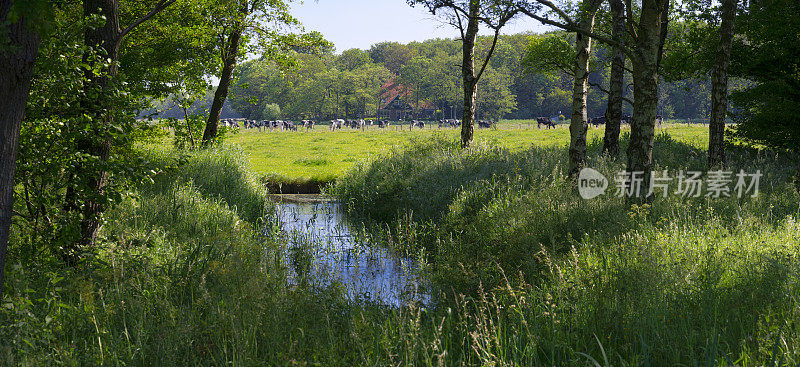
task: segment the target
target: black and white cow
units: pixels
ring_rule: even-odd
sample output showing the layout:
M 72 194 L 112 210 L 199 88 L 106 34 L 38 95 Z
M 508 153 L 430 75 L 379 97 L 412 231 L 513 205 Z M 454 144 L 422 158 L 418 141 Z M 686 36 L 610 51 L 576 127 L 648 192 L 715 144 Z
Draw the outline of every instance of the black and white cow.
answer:
M 337 120 L 332 120 L 330 121 L 330 125 L 329 127 L 330 131 L 334 131 L 338 129 L 341 130 L 341 129 L 345 123 L 346 122 L 342 119 L 335 119 Z
M 556 126 L 555 122 L 550 118 L 548 117 L 538 117 L 536 118 L 537 122 L 537 128 L 541 128 L 541 125 L 545 125 L 547 129 L 552 128 L 550 127 L 555 128 Z

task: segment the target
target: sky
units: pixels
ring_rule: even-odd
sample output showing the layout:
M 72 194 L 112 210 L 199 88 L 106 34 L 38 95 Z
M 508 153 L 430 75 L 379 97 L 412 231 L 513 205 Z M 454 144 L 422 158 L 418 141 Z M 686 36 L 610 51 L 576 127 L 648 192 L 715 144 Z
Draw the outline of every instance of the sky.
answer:
M 351 48 L 367 49 L 373 44 L 385 41 L 393 41 L 404 43 L 415 41 L 422 41 L 433 38 L 455 38 L 459 31 L 429 13 L 421 6 L 411 7 L 403 0 L 303 0 L 303 3 L 295 3 L 292 7 L 292 14 L 302 22 L 307 31 L 315 30 L 321 32 L 326 39 L 334 43 L 338 53 Z M 502 34 L 513 34 L 528 31 L 542 32 L 547 29 L 535 21 L 526 17 L 518 17 L 503 29 Z M 489 34 L 485 28 L 480 34 Z

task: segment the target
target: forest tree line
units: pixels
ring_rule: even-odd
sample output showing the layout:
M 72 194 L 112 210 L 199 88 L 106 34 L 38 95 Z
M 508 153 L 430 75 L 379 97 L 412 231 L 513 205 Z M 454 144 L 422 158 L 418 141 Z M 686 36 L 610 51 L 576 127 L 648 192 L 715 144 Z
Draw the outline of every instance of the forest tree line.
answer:
M 461 82 L 459 64 L 462 50 L 460 41 L 453 39 L 431 39 L 407 44 L 388 42 L 378 43 L 366 50 L 349 49 L 337 54 L 331 48 L 320 54 L 296 54 L 296 64 L 289 67 L 278 64 L 266 57 L 243 62 L 237 69 L 237 80 L 231 88 L 230 101 L 234 110 L 246 118 L 267 120 L 313 118 L 323 120 L 337 118 L 364 118 L 376 116 L 383 85 L 392 78 L 408 90 L 408 99 L 415 104 L 419 100 L 430 102 L 436 109 L 438 118 L 461 118 Z M 500 36 L 486 72 L 478 86 L 477 113 L 479 118 L 488 120 L 511 119 L 527 119 L 538 116 L 570 115 L 572 77 L 567 69 L 558 65 L 574 45 L 574 35 L 563 31 L 553 31 L 544 34 L 526 33 Z M 674 80 L 663 80 L 659 92 L 659 114 L 668 119 L 707 119 L 710 111 L 710 74 L 680 75 Z M 589 75 L 588 110 L 590 117 L 603 116 L 607 104 L 611 51 L 600 43 L 591 56 L 591 71 Z M 478 53 L 485 53 L 493 39 L 482 35 L 478 40 Z M 735 80 L 732 89 L 746 84 L 745 80 Z M 627 103 L 623 110 L 630 115 L 632 107 Z M 625 95 L 631 97 L 633 88 L 629 85 Z

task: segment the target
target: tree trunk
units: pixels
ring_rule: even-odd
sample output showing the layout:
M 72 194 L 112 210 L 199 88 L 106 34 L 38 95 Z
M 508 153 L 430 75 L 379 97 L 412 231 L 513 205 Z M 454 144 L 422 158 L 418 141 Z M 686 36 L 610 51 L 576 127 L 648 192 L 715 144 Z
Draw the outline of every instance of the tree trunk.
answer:
M 664 26 L 668 1 L 662 0 L 643 0 L 636 42 L 636 57 L 632 59 L 634 84 L 634 112 L 632 118 L 630 143 L 627 150 L 628 160 L 627 172 L 635 178 L 641 178 L 640 190 L 632 190 L 632 200 L 639 201 L 648 194 L 652 164 L 653 145 L 658 101 L 658 71 L 663 45 L 662 30 Z
M 462 59 L 462 76 L 464 97 L 463 102 L 462 129 L 461 134 L 461 144 L 462 148 L 468 147 L 473 140 L 475 115 L 476 111 L 475 105 L 477 92 L 477 85 L 478 81 L 475 75 L 474 57 L 476 40 L 479 29 L 479 21 L 477 17 L 480 5 L 478 1 L 471 1 L 469 7 L 469 17 L 467 27 L 464 33 Z
M 603 148 L 603 152 L 613 157 L 619 157 L 619 140 L 622 112 L 622 106 L 624 91 L 624 75 L 625 55 L 623 51 L 616 46 L 613 50 L 613 55 L 610 73 L 609 91 L 607 109 L 605 115 L 606 121 Z M 613 14 L 613 18 L 612 39 L 624 44 L 625 36 L 625 23 L 624 6 L 622 0 L 611 0 L 611 10 Z
M 64 205 L 70 210 L 76 210 L 82 206 L 77 201 L 83 200 L 80 228 L 80 238 L 67 244 L 60 254 L 68 264 L 74 265 L 81 256 L 83 250 L 93 245 L 99 230 L 105 201 L 103 197 L 107 179 L 107 173 L 104 167 L 110 156 L 112 148 L 112 139 L 110 131 L 114 123 L 113 98 L 113 80 L 118 75 L 119 49 L 124 36 L 134 28 L 168 6 L 172 1 L 160 2 L 145 16 L 136 20 L 124 33 L 120 27 L 119 16 L 119 0 L 83 0 L 83 14 L 85 19 L 100 17 L 106 20 L 101 27 L 85 29 L 84 42 L 94 53 L 84 55 L 84 63 L 88 65 L 84 70 L 83 96 L 80 107 L 90 119 L 91 134 L 87 137 L 79 139 L 76 144 L 77 151 L 97 158 L 100 164 L 94 167 L 80 164 L 71 175 L 71 180 L 77 180 L 85 196 L 78 199 L 74 189 L 75 185 L 69 185 Z M 94 70 L 100 70 L 98 75 Z
M 708 164 L 709 168 L 725 166 L 724 140 L 725 122 L 727 113 L 728 69 L 730 62 L 731 47 L 734 34 L 734 25 L 737 0 L 722 0 L 722 19 L 720 29 L 720 38 L 717 49 L 711 78 L 712 86 L 712 103 L 709 127 L 709 147 Z
M 108 99 L 110 94 L 109 88 L 112 80 L 118 74 L 119 47 L 122 39 L 122 31 L 119 24 L 119 7 L 118 0 L 84 0 L 84 18 L 101 16 L 107 21 L 99 28 L 87 28 L 84 34 L 85 45 L 93 50 L 97 55 L 84 55 L 84 62 L 90 66 L 84 69 L 84 79 L 82 108 L 91 119 L 92 133 L 87 137 L 79 139 L 76 143 L 76 147 L 79 152 L 97 157 L 102 164 L 109 159 L 111 150 L 111 139 L 108 135 L 108 130 L 113 123 L 112 113 Z M 61 256 L 68 265 L 75 265 L 84 249 L 89 247 L 95 242 L 101 222 L 101 215 L 104 209 L 102 197 L 107 179 L 107 172 L 102 168 L 79 165 L 71 176 L 87 194 L 84 198 L 78 199 L 77 194 L 74 190 L 75 185 L 70 185 L 65 198 L 65 206 L 70 210 L 77 210 L 82 207 L 82 215 L 80 223 L 80 238 L 70 241 L 62 250 Z M 109 64 L 98 66 L 101 71 L 98 76 L 92 71 L 99 68 L 95 65 L 98 61 Z M 80 205 L 78 200 L 85 200 L 84 205 Z
M 633 63 L 633 76 L 636 81 L 634 85 L 634 112 L 632 118 L 630 143 L 627 150 L 628 162 L 627 171 L 642 178 L 642 188 L 649 188 L 649 175 L 651 170 L 653 145 L 658 98 L 657 67 L 654 63 Z M 640 192 L 638 196 L 646 194 L 646 192 Z
M 574 178 L 585 164 L 586 159 L 588 122 L 587 118 L 587 98 L 589 67 L 589 59 L 591 51 L 592 38 L 577 32 L 576 37 L 576 58 L 573 66 L 574 80 L 570 128 L 569 169 L 569 175 Z M 594 23 L 595 15 L 600 2 L 596 0 L 589 0 L 584 13 L 580 22 L 580 27 L 592 32 Z
M 0 301 L 3 292 L 5 262 L 8 246 L 13 206 L 14 177 L 19 135 L 32 78 L 33 68 L 37 54 L 39 42 L 39 34 L 25 27 L 26 19 L 22 17 L 13 23 L 6 23 L 11 6 L 11 0 L 1 0 L 0 5 L 0 22 L 8 39 L 8 45 L 13 49 L 0 51 Z
M 231 78 L 236 65 L 236 61 L 239 50 L 242 31 L 238 29 L 232 32 L 229 38 L 223 57 L 223 67 L 220 81 L 215 94 L 203 136 L 203 146 L 209 146 L 217 136 L 218 130 L 218 126 L 222 109 L 228 94 Z

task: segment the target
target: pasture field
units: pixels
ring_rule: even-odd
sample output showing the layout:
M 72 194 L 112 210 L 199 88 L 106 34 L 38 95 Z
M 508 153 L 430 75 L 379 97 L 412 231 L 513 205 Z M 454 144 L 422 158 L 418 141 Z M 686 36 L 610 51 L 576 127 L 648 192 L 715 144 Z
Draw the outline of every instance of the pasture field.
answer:
M 393 148 L 405 146 L 412 141 L 427 138 L 438 134 L 449 139 L 458 137 L 460 129 L 428 127 L 423 130 L 408 131 L 408 125 L 394 125 L 388 128 L 369 127 L 364 131 L 345 128 L 340 131 L 330 132 L 327 125 L 317 125 L 312 131 L 282 132 L 260 132 L 254 129 L 244 130 L 228 138 L 227 142 L 240 145 L 249 156 L 250 166 L 253 171 L 279 180 L 296 181 L 316 180 L 331 181 L 341 176 L 352 168 L 354 164 L 387 153 Z M 569 142 L 568 124 L 561 124 L 555 129 L 537 129 L 535 120 L 503 120 L 496 129 L 475 129 L 475 140 L 483 140 L 516 151 L 534 146 L 545 147 L 567 146 Z M 667 131 L 675 139 L 699 148 L 707 146 L 708 126 L 699 124 L 664 123 L 660 130 Z M 590 141 L 603 138 L 604 129 L 602 125 L 598 127 L 590 126 L 588 136 Z M 622 133 L 629 131 L 629 127 L 623 126 Z

